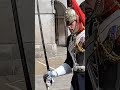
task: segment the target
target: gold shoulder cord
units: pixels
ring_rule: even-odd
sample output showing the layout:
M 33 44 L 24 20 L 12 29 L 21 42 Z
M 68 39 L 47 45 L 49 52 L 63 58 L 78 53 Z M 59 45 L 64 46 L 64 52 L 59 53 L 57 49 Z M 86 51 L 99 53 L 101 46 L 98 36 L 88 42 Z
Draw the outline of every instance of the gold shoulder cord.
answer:
M 83 47 L 83 43 L 81 42 L 77 43 L 76 42 L 76 46 L 78 50 L 78 52 L 82 52 L 81 53 L 85 52 L 85 49 Z M 85 28 L 82 23 L 82 27 L 85 31 Z
M 85 49 L 83 47 L 83 43 L 80 42 L 76 44 L 77 48 L 79 51 L 80 52 L 85 52 Z
M 97 47 L 101 47 L 105 56 L 107 57 L 109 61 L 116 62 L 120 62 L 120 56 L 118 56 L 118 55 L 114 53 L 114 54 L 110 52 L 109 53 L 109 49 L 108 51 L 104 44 L 100 41 L 100 37 L 99 34 L 100 36 L 100 31 L 98 31 L 98 37 L 97 42 L 98 40 L 99 46 Z
M 117 54 L 113 55 L 113 54 L 108 52 L 108 51 L 102 43 L 100 41 L 100 46 L 102 47 L 103 51 L 103 52 L 108 59 L 109 60 L 115 62 L 120 62 L 120 56 L 116 55 Z

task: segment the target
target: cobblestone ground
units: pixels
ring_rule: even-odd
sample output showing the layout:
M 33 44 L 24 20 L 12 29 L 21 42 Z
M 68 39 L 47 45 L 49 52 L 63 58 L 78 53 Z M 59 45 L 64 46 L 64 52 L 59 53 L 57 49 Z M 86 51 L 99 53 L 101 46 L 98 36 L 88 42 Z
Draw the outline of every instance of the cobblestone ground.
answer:
M 46 90 L 45 84 L 44 84 L 43 80 L 42 76 L 43 78 L 43 76 L 46 72 L 45 60 L 42 58 L 36 58 L 35 65 L 35 76 L 36 74 L 35 79 L 35 90 Z M 70 85 L 72 74 L 68 74 L 68 75 L 61 76 L 54 79 L 55 82 L 53 84 L 50 88 L 50 90 L 69 90 L 70 86 Z M 66 56 L 66 47 L 58 47 L 58 51 L 57 49 L 58 53 L 57 51 L 57 56 L 50 58 L 48 60 L 51 67 L 52 69 L 53 67 L 53 69 L 58 67 L 59 65 L 63 64 L 64 60 L 65 62 Z

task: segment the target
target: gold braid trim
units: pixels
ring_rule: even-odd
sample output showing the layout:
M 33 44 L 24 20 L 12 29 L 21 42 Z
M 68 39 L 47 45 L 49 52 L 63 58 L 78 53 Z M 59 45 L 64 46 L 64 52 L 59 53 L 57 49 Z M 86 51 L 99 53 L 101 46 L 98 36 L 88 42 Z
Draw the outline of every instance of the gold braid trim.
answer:
M 85 49 L 83 47 L 83 43 L 80 42 L 76 44 L 77 48 L 79 52 L 85 52 Z
M 100 45 L 103 50 L 104 55 L 108 58 L 108 60 L 112 61 L 113 62 L 120 62 L 120 56 L 116 55 L 111 54 L 113 53 L 110 54 L 107 49 L 106 49 L 102 43 L 100 43 Z
M 99 45 L 98 44 L 98 48 L 103 49 L 103 53 L 105 56 L 106 57 L 107 57 L 109 61 L 116 62 L 120 62 L 120 56 L 117 55 L 112 53 L 113 52 L 109 52 L 112 50 L 109 49 L 108 51 L 105 46 L 101 41 L 100 38 L 100 32 L 99 29 L 97 33 L 98 37 L 97 41 Z M 99 26 L 98 24 L 97 28 Z M 109 46 L 109 48 L 110 48 L 110 47 Z

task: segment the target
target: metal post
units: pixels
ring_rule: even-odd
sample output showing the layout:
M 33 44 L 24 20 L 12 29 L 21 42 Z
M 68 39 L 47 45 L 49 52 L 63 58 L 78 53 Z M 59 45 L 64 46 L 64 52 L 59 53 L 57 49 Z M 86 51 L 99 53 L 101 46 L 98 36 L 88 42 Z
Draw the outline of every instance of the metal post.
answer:
M 22 38 L 20 26 L 19 22 L 18 13 L 17 9 L 16 0 L 11 0 L 13 14 L 15 26 L 16 32 L 18 43 L 19 48 L 20 52 L 21 60 L 24 74 L 26 84 L 27 90 L 32 90 L 30 79 L 27 65 L 26 60 L 24 48 Z

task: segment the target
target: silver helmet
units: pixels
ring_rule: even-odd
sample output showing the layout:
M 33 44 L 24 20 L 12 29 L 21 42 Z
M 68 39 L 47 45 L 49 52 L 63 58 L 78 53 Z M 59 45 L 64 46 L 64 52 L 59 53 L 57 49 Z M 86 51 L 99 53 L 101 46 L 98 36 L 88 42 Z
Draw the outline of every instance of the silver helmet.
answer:
M 67 8 L 65 14 L 66 25 L 70 25 L 71 23 L 77 19 L 76 16 L 76 14 L 74 10 L 70 8 Z

